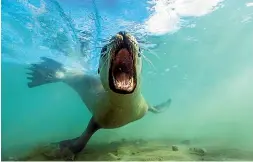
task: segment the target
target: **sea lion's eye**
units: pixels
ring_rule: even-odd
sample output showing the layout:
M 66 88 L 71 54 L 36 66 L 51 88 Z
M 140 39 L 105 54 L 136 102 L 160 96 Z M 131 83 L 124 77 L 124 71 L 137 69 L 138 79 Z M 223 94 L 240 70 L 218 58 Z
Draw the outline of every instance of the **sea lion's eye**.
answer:
M 101 55 L 104 56 L 106 51 L 107 51 L 107 46 L 104 46 L 101 51 Z
M 142 52 L 140 48 L 139 47 L 138 56 L 139 57 L 141 57 L 141 52 Z

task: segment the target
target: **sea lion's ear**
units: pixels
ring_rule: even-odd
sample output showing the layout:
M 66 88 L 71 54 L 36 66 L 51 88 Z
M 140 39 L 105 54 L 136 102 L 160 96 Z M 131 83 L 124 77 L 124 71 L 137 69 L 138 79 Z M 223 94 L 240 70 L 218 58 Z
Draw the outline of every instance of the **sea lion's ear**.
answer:
M 98 67 L 98 75 L 100 73 L 100 69 Z

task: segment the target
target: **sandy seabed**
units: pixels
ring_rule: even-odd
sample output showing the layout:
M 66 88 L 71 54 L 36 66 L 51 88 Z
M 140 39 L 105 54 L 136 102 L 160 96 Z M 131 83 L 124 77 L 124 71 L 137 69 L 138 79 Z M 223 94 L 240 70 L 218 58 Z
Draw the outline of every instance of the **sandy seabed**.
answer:
M 171 140 L 152 140 L 148 141 L 142 140 L 127 140 L 123 139 L 121 140 L 108 143 L 94 144 L 87 145 L 85 149 L 75 157 L 75 161 L 172 161 L 170 160 L 177 161 L 253 161 L 253 150 L 244 150 L 228 148 L 207 147 L 203 148 L 194 147 L 189 140 L 185 140 L 180 142 L 176 142 Z M 25 156 L 21 157 L 10 157 L 13 159 L 2 159 L 6 160 L 35 161 L 47 161 L 64 160 L 51 156 L 46 156 L 44 146 L 39 146 Z

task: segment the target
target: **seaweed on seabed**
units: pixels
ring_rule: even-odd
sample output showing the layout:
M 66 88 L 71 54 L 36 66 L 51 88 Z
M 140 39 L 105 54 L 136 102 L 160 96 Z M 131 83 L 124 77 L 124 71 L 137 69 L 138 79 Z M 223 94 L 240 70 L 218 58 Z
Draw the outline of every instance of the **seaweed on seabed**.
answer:
M 36 148 L 32 149 L 32 150 L 25 153 L 23 152 L 21 152 L 22 150 L 20 152 L 14 153 L 11 155 L 6 155 L 1 157 L 1 160 L 4 161 L 23 161 L 38 160 L 47 160 L 44 158 L 38 158 L 40 154 L 38 153 L 40 152 L 38 148 Z
M 55 149 L 51 146 L 53 145 L 41 145 L 34 147 L 29 153 L 19 158 L 18 159 L 18 160 L 23 161 L 46 161 L 51 160 L 49 161 L 56 160 L 60 160 L 59 158 L 52 156 L 47 156 L 49 155 L 53 155 L 53 152 L 51 152 Z
M 36 147 L 23 156 L 18 158 L 19 161 L 24 161 L 39 160 L 43 161 L 48 160 L 43 156 L 42 152 L 42 148 L 40 147 Z

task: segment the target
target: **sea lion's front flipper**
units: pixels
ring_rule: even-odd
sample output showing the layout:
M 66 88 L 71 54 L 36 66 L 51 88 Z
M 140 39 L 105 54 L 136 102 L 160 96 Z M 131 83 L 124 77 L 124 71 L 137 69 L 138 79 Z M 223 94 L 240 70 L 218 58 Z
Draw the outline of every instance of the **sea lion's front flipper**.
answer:
M 44 57 L 41 57 L 42 62 L 34 64 L 33 64 L 27 69 L 29 70 L 27 79 L 29 79 L 28 87 L 31 88 L 51 83 L 61 82 L 65 83 L 74 89 L 80 96 L 83 99 L 84 96 L 91 96 L 95 94 L 90 93 L 94 91 L 99 92 L 99 90 L 103 90 L 101 83 L 98 77 L 97 76 L 84 74 L 84 72 L 78 69 L 68 69 L 62 64 L 52 59 Z
M 159 113 L 164 112 L 168 107 L 169 109 L 169 107 L 171 103 L 171 99 L 168 99 L 167 101 L 155 106 L 149 106 L 148 110 L 154 113 Z
M 44 57 L 41 57 L 42 62 L 37 64 L 31 64 L 31 66 L 27 69 L 31 71 L 27 73 L 28 75 L 27 80 L 28 78 L 31 82 L 28 83 L 28 87 L 31 88 L 45 84 L 52 83 L 56 82 L 61 81 L 61 74 L 64 74 L 66 71 L 61 63 L 58 62 L 52 59 Z
M 53 159 L 57 158 L 61 158 L 63 160 L 74 160 L 76 155 L 83 150 L 91 137 L 96 131 L 100 129 L 100 127 L 91 117 L 91 119 L 86 129 L 82 134 L 80 137 L 75 138 L 61 141 L 53 144 L 55 147 L 52 151 L 44 154 L 46 156 L 48 156 L 48 158 L 53 158 Z

